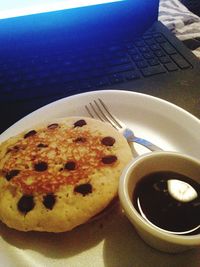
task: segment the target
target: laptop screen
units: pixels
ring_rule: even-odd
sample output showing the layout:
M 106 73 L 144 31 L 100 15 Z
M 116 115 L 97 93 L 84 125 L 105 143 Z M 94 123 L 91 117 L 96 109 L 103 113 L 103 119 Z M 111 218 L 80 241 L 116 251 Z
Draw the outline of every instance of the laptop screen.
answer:
M 38 0 L 8 0 L 4 1 L 0 1 L 0 19 L 29 15 L 34 14 L 43 13 L 62 10 L 74 8 L 83 7 L 102 4 L 120 1 L 123 1 L 121 0 L 42 0 L 44 1 Z
M 157 20 L 159 0 L 5 0 L 7 1 L 0 0 L 0 43 L 5 42 L 5 49 L 7 46 L 8 40 L 14 47 L 23 45 L 21 43 L 34 42 L 36 46 L 42 41 L 49 43 L 49 41 L 66 39 L 69 46 L 75 43 L 80 46 L 80 43 L 95 43 L 107 41 L 114 41 L 120 39 L 127 39 L 132 36 L 136 37 L 142 33 L 152 25 Z

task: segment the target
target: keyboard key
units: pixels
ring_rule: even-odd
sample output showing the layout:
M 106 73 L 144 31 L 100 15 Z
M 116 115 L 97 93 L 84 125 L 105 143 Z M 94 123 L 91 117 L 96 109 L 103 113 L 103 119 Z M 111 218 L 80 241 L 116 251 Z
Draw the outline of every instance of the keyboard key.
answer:
M 133 55 L 137 55 L 138 54 L 138 50 L 137 49 L 133 47 L 134 48 L 132 48 L 128 50 L 128 54 L 132 56 Z
M 125 47 L 129 49 L 134 49 L 135 47 L 134 43 L 132 42 L 128 43 L 127 44 L 126 42 Z
M 124 57 L 113 59 L 109 61 L 108 62 L 109 66 L 121 65 L 122 64 L 126 63 L 130 63 L 130 59 L 126 56 L 127 57 Z
M 80 81 L 80 85 L 77 86 L 81 89 L 87 89 L 88 90 L 93 88 L 94 87 L 91 81 Z M 77 87 L 73 85 L 73 88 Z M 72 85 L 71 88 L 72 90 Z
M 166 42 L 166 41 L 165 37 L 161 35 L 157 35 L 156 37 L 155 35 L 155 39 L 157 43 L 161 43 Z
M 114 45 L 110 47 L 109 48 L 108 50 L 113 52 L 114 51 L 120 51 L 124 49 L 125 48 L 121 45 Z
M 191 67 L 191 66 L 181 55 L 177 54 L 176 55 L 172 55 L 171 57 L 176 64 L 182 69 L 192 68 Z
M 139 54 L 134 54 L 136 55 L 131 55 L 131 57 L 133 60 L 134 61 L 139 61 L 143 60 L 143 57 Z
M 132 80 L 139 79 L 141 76 L 138 71 L 128 71 L 130 72 L 126 72 L 122 73 L 123 76 L 125 80 L 131 81 Z
M 97 87 L 101 87 L 109 85 L 109 81 L 108 78 L 104 77 L 97 79 L 94 81 L 94 85 Z
M 114 75 L 110 76 L 110 79 L 109 79 L 111 83 L 111 84 L 115 84 L 122 83 L 124 80 L 122 75 L 118 74 L 113 74 Z
M 171 62 L 171 59 L 167 56 L 163 56 L 159 58 L 159 61 L 164 64 Z
M 148 67 L 148 66 L 147 62 L 143 60 L 144 61 L 140 61 L 136 62 L 136 64 L 139 69 L 143 68 Z
M 145 42 L 141 39 L 140 41 L 139 39 L 134 42 L 134 43 L 136 47 L 144 47 L 145 46 Z
M 165 55 L 164 50 L 163 52 L 161 49 L 159 50 L 154 51 L 155 55 L 158 57 L 166 56 Z
M 157 58 L 153 58 L 148 60 L 149 65 L 153 66 L 158 65 L 160 64 Z
M 164 65 L 169 72 L 170 72 L 178 70 L 178 68 L 176 64 L 172 62 L 171 62 L 169 63 L 168 63 Z
M 127 64 L 123 65 L 120 65 L 108 68 L 106 71 L 108 73 L 115 73 L 122 72 L 134 69 L 133 65 L 131 64 Z
M 116 54 L 115 58 L 123 57 L 127 57 L 127 52 L 125 51 L 118 51 Z
M 162 43 L 161 46 L 168 55 L 172 55 L 177 53 L 176 49 L 170 44 L 166 42 L 164 43 Z
M 154 66 L 143 69 L 141 69 L 142 74 L 146 77 L 151 76 L 158 74 L 164 73 L 167 71 L 160 65 L 156 66 Z
M 151 52 L 145 52 L 147 53 L 143 53 L 143 57 L 146 59 L 151 59 L 155 58 L 155 55 Z
M 160 50 L 160 46 L 158 44 L 154 44 L 150 46 L 151 50 L 153 51 Z
M 104 58 L 106 60 L 111 60 L 116 58 L 116 53 L 112 52 L 108 52 L 108 53 L 103 54 L 102 53 L 101 58 Z M 100 58 L 99 62 L 101 60 Z
M 150 50 L 147 46 L 143 46 L 145 47 L 140 47 L 139 49 L 141 53 L 145 53 L 146 51 L 146 53 L 151 51 Z
M 150 38 L 146 38 L 145 41 L 146 44 L 150 46 L 155 44 L 156 43 L 154 39 Z

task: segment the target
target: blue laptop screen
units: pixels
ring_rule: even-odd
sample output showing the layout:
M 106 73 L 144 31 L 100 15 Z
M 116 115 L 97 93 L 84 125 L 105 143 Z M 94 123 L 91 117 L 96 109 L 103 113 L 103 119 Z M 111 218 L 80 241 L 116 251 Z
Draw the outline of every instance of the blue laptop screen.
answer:
M 41 13 L 49 12 L 68 9 L 82 7 L 96 5 L 114 2 L 120 1 L 122 0 L 42 0 L 7 0 L 5 1 L 0 2 L 0 19 L 4 19 L 6 18 L 22 16 Z

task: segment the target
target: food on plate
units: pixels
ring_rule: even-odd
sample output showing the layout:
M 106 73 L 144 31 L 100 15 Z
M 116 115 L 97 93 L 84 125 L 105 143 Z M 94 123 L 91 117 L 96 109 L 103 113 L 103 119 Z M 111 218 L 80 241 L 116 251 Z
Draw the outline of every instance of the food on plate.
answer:
M 131 160 L 132 156 L 131 150 L 125 138 L 110 125 L 94 119 L 81 117 L 68 117 L 70 118 L 58 119 L 50 123 L 41 124 L 3 142 L 0 146 L 0 220 L 10 227 L 23 231 L 35 231 L 58 232 L 68 231 L 81 224 L 85 223 L 106 208 L 113 200 L 117 195 L 119 177 L 126 164 Z

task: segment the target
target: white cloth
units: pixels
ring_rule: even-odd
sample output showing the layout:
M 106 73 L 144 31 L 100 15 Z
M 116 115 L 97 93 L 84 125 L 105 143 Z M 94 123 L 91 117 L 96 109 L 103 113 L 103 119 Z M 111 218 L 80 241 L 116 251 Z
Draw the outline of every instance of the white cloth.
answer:
M 159 11 L 159 20 L 173 32 L 176 36 L 178 38 L 183 41 L 191 39 L 200 38 L 200 17 L 199 17 L 191 12 L 178 0 L 160 0 Z M 193 50 L 194 54 L 200 58 L 200 47 L 196 48 L 198 49 Z

